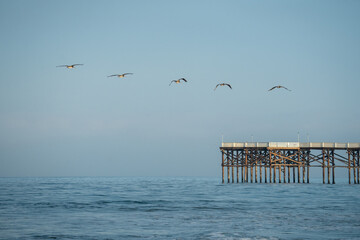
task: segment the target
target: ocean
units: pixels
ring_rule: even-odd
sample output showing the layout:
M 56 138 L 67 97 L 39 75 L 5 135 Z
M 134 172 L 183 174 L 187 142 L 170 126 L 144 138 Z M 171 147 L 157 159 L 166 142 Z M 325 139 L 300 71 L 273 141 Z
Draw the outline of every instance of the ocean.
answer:
M 0 178 L 0 239 L 8 240 L 23 239 L 79 239 L 83 240 L 140 239 L 360 239 L 360 185 L 349 185 L 345 181 L 332 185 L 317 183 L 304 184 L 284 183 L 269 184 L 259 183 L 222 184 L 220 178 L 190 177 L 74 177 L 52 178 L 32 178 Z

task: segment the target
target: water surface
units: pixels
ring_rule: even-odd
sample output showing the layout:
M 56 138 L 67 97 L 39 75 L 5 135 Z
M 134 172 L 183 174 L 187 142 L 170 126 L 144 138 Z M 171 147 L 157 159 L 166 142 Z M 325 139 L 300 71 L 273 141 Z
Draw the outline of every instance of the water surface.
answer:
M 302 184 L 221 184 L 221 178 L 169 178 L 133 177 L 79 178 L 0 178 L 0 239 L 12 240 L 17 239 L 135 239 L 360 239 L 360 185 L 349 185 L 344 181 L 334 185 L 324 185 L 320 183 Z

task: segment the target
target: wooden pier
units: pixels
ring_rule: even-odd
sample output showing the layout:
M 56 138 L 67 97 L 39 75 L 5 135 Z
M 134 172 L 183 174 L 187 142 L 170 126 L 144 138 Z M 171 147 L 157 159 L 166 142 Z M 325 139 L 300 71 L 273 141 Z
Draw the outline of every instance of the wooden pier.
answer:
M 225 183 L 225 167 L 227 171 L 227 183 L 249 182 L 262 183 L 296 183 L 310 183 L 310 167 L 318 167 L 322 168 L 322 175 L 323 183 L 331 184 L 335 184 L 335 168 L 348 168 L 348 177 L 349 183 L 359 184 L 360 176 L 359 178 L 360 159 L 359 155 L 360 149 L 360 143 L 311 143 L 289 142 L 241 142 L 239 143 L 222 143 L 220 150 L 222 154 L 222 182 Z

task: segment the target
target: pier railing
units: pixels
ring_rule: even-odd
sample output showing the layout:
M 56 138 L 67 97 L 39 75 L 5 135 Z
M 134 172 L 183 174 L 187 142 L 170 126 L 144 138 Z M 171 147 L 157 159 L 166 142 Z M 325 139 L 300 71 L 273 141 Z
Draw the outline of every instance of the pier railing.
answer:
M 309 142 L 305 143 L 295 142 L 234 142 L 232 143 L 222 143 L 221 147 L 226 148 L 232 147 L 241 148 L 295 148 L 311 148 L 315 149 L 326 148 L 343 149 L 354 148 L 360 148 L 360 143 L 340 143 L 318 142 Z

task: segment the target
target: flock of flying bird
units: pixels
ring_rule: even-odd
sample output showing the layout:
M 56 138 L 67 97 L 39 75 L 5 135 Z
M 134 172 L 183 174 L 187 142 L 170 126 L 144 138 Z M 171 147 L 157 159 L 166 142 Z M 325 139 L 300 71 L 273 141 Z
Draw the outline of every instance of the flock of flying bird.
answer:
M 124 73 L 122 74 L 115 74 L 107 76 L 109 77 L 116 77 L 123 78 L 127 75 L 131 75 L 134 73 Z M 65 67 L 69 69 L 72 69 L 76 67 L 74 66 L 80 66 L 85 64 L 74 64 L 70 65 L 60 65 L 56 67 Z M 177 84 L 181 83 L 181 81 L 186 82 L 188 81 L 184 78 L 180 78 L 180 79 L 170 81 L 169 87 L 173 82 Z M 216 90 L 218 86 L 227 86 L 231 89 L 232 89 L 231 85 L 227 83 L 218 83 L 214 89 L 214 91 Z M 283 88 L 289 91 L 292 91 L 287 88 L 283 86 L 279 85 L 277 86 L 275 86 L 269 89 L 268 91 L 271 91 L 277 88 Z

